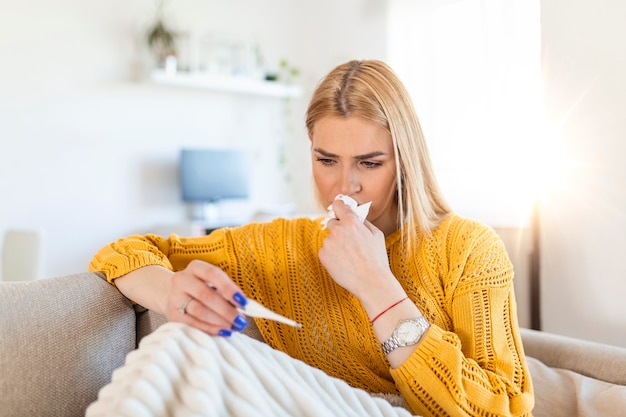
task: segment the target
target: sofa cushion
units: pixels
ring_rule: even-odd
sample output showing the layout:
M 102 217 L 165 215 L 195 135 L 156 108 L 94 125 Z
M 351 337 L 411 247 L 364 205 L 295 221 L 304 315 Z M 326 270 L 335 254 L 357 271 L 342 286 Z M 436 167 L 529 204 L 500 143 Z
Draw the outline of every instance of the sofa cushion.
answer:
M 620 385 L 626 385 L 626 349 L 621 347 L 540 331 L 523 328 L 520 331 L 523 341 L 524 350 L 526 355 L 540 360 L 545 364 L 554 368 L 568 369 L 589 377 Z
M 87 405 L 95 400 L 99 389 L 109 382 L 113 371 L 124 363 L 125 357 L 135 346 L 135 314 L 131 305 L 115 288 L 93 273 L 82 273 L 30 282 L 0 282 L 0 414 L 5 417 L 20 416 L 83 416 Z
M 167 319 L 163 316 L 153 311 L 147 309 L 135 303 L 133 306 L 135 310 L 137 323 L 136 324 L 136 348 L 143 338 L 154 331 L 159 327 L 167 322 Z
M 527 356 L 526 358 L 533 382 L 535 394 L 535 407 L 533 411 L 533 417 L 611 417 L 623 416 L 626 409 L 626 386 L 613 384 L 595 379 L 569 370 L 550 367 L 537 359 Z

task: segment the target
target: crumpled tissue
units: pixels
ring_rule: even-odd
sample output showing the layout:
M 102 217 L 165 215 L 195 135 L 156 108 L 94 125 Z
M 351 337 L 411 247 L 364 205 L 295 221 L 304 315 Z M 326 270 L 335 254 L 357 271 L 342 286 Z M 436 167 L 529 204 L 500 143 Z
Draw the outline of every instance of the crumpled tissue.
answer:
M 346 195 L 340 194 L 335 197 L 335 200 L 341 200 L 352 209 L 352 210 L 358 217 L 361 222 L 363 222 L 367 216 L 372 202 L 371 201 L 360 205 L 352 198 Z M 327 216 L 320 222 L 323 226 L 322 229 L 326 229 L 328 221 L 332 219 L 337 218 L 331 205 L 329 204 Z

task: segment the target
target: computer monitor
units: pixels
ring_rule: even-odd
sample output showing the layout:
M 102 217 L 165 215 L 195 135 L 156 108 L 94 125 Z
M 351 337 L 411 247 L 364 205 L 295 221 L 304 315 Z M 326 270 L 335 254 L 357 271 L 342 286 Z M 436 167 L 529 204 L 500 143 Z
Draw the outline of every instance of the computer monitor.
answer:
M 251 157 L 250 152 L 245 150 L 225 149 L 182 149 L 180 155 L 180 182 L 183 201 L 190 204 L 192 211 L 191 218 L 209 223 L 218 221 L 219 216 L 216 203 L 224 199 L 244 199 L 249 197 Z

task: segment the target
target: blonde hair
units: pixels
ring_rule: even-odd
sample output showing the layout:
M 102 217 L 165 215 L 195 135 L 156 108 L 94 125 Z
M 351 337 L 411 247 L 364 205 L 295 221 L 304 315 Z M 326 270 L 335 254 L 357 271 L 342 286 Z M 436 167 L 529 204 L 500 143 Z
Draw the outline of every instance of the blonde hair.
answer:
M 336 67 L 321 81 L 314 92 L 306 113 L 306 125 L 309 135 L 312 135 L 316 122 L 325 117 L 358 117 L 376 123 L 390 133 L 393 144 L 396 166 L 396 198 L 398 205 L 398 221 L 400 228 L 407 232 L 411 243 L 416 229 L 428 234 L 452 211 L 443 197 L 435 177 L 426 143 L 411 99 L 405 87 L 393 70 L 384 62 L 376 60 L 353 60 Z

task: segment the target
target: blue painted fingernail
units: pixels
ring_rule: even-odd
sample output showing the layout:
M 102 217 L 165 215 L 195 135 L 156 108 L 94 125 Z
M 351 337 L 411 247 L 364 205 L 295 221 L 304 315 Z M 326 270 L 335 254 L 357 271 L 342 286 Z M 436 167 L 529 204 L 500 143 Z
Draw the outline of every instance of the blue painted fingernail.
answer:
M 235 318 L 234 323 L 237 327 L 245 328 L 248 324 L 248 321 L 245 316 L 239 315 Z
M 225 337 L 229 337 L 233 334 L 232 333 L 230 330 L 222 329 L 219 331 L 219 335 Z
M 231 326 L 231 329 L 237 331 L 242 331 L 246 328 L 248 324 L 248 320 L 243 316 L 240 315 L 235 318 L 234 322 Z
M 236 292 L 233 296 L 234 301 L 242 307 L 244 307 L 247 303 L 248 301 L 246 297 L 240 292 Z

